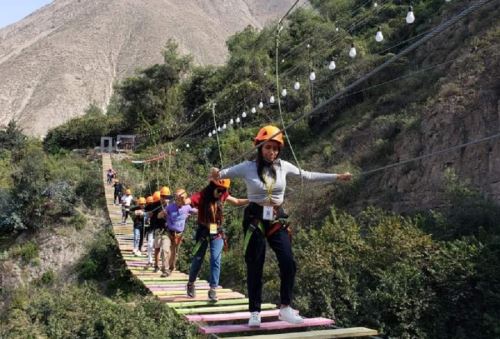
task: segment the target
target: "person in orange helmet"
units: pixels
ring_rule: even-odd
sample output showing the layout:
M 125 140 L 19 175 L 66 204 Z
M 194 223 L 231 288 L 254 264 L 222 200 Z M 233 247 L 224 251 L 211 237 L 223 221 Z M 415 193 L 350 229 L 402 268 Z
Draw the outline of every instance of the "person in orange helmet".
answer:
M 132 203 L 134 199 L 132 195 L 132 193 L 130 189 L 126 189 L 124 194 L 121 199 L 122 209 L 122 224 L 126 224 L 127 219 L 130 213 L 130 208 Z
M 331 174 L 303 171 L 290 163 L 279 158 L 284 142 L 282 131 L 276 126 L 269 125 L 261 128 L 254 139 L 257 150 L 257 157 L 255 161 L 245 161 L 232 167 L 221 170 L 212 167 L 211 176 L 214 181 L 224 178 L 242 178 L 245 182 L 247 189 L 247 195 L 250 202 L 244 213 L 243 227 L 245 232 L 244 243 L 245 259 L 247 267 L 247 282 L 250 317 L 248 323 L 249 327 L 260 327 L 261 320 L 260 313 L 261 309 L 262 279 L 266 247 L 266 240 L 275 253 L 279 264 L 281 284 L 280 289 L 280 305 L 279 318 L 287 322 L 297 324 L 302 323 L 303 319 L 291 308 L 293 287 L 295 282 L 296 266 L 292 251 L 286 214 L 282 207 L 286 185 L 286 177 L 290 175 L 303 178 L 307 180 L 330 182 L 351 180 L 351 174 L 347 172 L 340 174 Z
M 143 241 L 144 231 L 145 212 L 144 211 L 146 204 L 146 200 L 144 197 L 140 197 L 137 201 L 137 205 L 130 207 L 131 216 L 133 223 L 133 252 L 135 256 L 139 256 L 143 254 L 141 254 L 141 250 Z
M 147 197 L 146 201 L 145 214 L 145 237 L 147 240 L 147 252 L 148 260 L 146 265 L 143 269 L 147 269 L 153 266 L 154 240 L 154 234 L 155 230 L 158 226 L 159 222 L 157 216 L 158 213 L 161 209 L 160 195 L 160 191 L 155 191 L 152 196 Z
M 210 276 L 208 296 L 210 300 L 217 301 L 216 287 L 218 286 L 220 274 L 222 252 L 224 244 L 224 233 L 222 228 L 223 222 L 223 205 L 226 201 L 234 205 L 239 206 L 248 204 L 248 199 L 239 199 L 234 197 L 229 194 L 230 180 L 224 179 L 222 180 L 211 180 L 208 185 L 200 192 L 195 193 L 191 197 L 191 206 L 198 209 L 198 226 L 195 237 L 196 244 L 192 252 L 193 256 L 189 273 L 189 278 L 187 286 L 187 295 L 190 297 L 195 297 L 195 281 L 200 270 L 208 246 L 210 246 Z

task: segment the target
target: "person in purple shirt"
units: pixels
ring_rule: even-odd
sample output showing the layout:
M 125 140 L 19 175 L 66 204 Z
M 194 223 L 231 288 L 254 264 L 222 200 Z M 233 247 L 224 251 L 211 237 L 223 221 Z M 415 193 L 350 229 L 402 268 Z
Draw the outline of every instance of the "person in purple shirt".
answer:
M 168 234 L 165 254 L 162 259 L 162 277 L 168 277 L 175 268 L 179 247 L 181 243 L 186 220 L 189 216 L 198 212 L 198 210 L 190 206 L 187 192 L 183 189 L 176 189 L 174 196 L 174 202 L 164 207 L 163 211 L 159 213 L 158 217 L 166 219 L 165 230 Z

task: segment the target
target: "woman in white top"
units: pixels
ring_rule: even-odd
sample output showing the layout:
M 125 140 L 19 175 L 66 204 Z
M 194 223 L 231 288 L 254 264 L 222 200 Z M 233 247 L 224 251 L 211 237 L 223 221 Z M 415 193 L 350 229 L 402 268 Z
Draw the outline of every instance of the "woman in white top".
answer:
M 307 180 L 331 182 L 338 180 L 347 181 L 351 179 L 351 174 L 347 172 L 342 174 L 332 174 L 302 171 L 290 163 L 279 158 L 280 151 L 284 145 L 283 135 L 277 127 L 269 125 L 260 129 L 254 141 L 258 148 L 256 161 L 245 161 L 237 165 L 220 171 L 216 168 L 212 169 L 211 175 L 213 179 L 233 178 L 242 177 L 246 184 L 248 198 L 250 202 L 244 213 L 243 227 L 245 233 L 244 248 L 247 267 L 247 284 L 249 300 L 249 310 L 251 314 L 248 324 L 251 327 L 259 327 L 261 322 L 260 313 L 261 309 L 262 281 L 263 268 L 265 257 L 266 239 L 276 255 L 279 264 L 281 281 L 280 290 L 281 305 L 279 315 L 279 319 L 292 323 L 298 324 L 304 321 L 291 307 L 292 295 L 296 270 L 296 266 L 293 256 L 288 230 L 287 216 L 281 206 L 283 202 L 287 175 L 301 176 Z

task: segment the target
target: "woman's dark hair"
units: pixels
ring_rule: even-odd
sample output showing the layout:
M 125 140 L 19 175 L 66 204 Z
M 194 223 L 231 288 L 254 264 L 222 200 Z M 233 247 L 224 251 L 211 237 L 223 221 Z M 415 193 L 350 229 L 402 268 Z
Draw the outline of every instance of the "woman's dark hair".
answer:
M 220 199 L 214 197 L 214 189 L 221 188 L 211 181 L 202 191 L 202 198 L 200 204 L 199 212 L 201 219 L 205 222 L 211 222 L 210 220 L 211 210 L 211 206 Z M 217 214 L 222 215 L 222 211 L 217 211 Z M 217 220 L 217 215 L 216 217 Z
M 262 149 L 263 145 L 262 145 L 258 147 L 258 149 L 256 162 L 257 166 L 257 172 L 260 179 L 265 185 L 266 183 L 263 176 L 264 168 L 267 168 L 266 167 L 270 169 L 270 173 L 273 178 L 276 179 L 276 170 L 273 165 L 273 164 L 264 159 L 263 155 L 262 154 Z M 279 152 L 278 154 L 277 158 L 278 156 L 279 158 Z

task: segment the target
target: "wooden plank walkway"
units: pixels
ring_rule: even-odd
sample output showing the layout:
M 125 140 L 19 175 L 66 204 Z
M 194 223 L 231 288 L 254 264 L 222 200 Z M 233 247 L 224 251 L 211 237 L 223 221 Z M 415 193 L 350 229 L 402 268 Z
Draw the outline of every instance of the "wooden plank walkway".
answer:
M 262 323 L 260 328 L 251 328 L 246 325 L 250 315 L 248 308 L 248 299 L 241 293 L 220 287 L 217 290 L 218 302 L 209 301 L 207 293 L 210 284 L 205 280 L 197 280 L 196 287 L 198 294 L 195 298 L 187 297 L 186 292 L 187 274 L 175 271 L 167 278 L 160 278 L 160 272 L 154 273 L 151 268 L 145 269 L 147 261 L 146 256 L 136 256 L 132 255 L 133 243 L 133 228 L 129 219 L 127 225 L 121 225 L 121 207 L 113 204 L 113 187 L 106 184 L 106 170 L 112 167 L 110 154 L 102 154 L 102 169 L 108 213 L 113 226 L 113 230 L 123 258 L 127 267 L 160 301 L 164 302 L 178 313 L 184 315 L 186 320 L 197 325 L 200 333 L 211 337 L 235 335 L 239 338 L 264 338 L 268 339 L 291 338 L 339 338 L 369 336 L 377 335 L 377 331 L 361 327 L 357 328 L 333 329 L 334 321 L 326 318 L 305 318 L 303 324 L 291 324 L 278 320 L 278 310 L 275 304 L 263 304 L 261 313 Z

